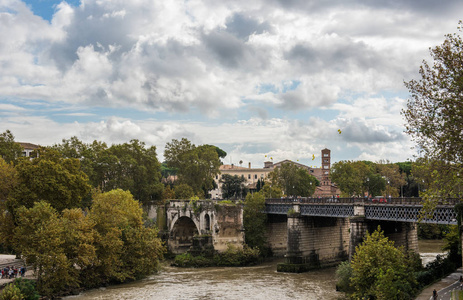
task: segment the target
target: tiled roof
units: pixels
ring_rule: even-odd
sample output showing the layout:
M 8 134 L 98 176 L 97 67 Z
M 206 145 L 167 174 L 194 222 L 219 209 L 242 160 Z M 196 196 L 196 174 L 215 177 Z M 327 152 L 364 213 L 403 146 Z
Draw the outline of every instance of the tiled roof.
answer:
M 29 143 L 18 142 L 23 149 L 30 149 L 34 150 L 39 148 L 40 146 L 35 144 Z

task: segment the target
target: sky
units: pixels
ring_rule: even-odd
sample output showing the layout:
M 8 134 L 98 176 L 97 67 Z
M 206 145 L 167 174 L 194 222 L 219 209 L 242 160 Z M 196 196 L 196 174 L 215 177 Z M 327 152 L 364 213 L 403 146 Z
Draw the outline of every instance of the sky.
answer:
M 85 142 L 103 141 L 110 145 L 137 139 L 157 148 L 158 159 L 162 161 L 165 143 L 185 137 L 196 145 L 209 144 L 218 146 L 228 153 L 223 162 L 261 167 L 270 157 L 275 162 L 287 159 L 315 167 L 320 165 L 320 150 L 330 148 L 333 162 L 344 160 L 399 161 L 413 160 L 417 150 L 405 131 L 405 121 L 400 112 L 405 108 L 409 94 L 403 83 L 420 77 L 418 71 L 423 60 L 430 61 L 429 48 L 442 44 L 446 34 L 455 33 L 463 10 L 463 1 L 405 0 L 376 1 L 358 0 L 233 0 L 214 1 L 210 0 L 74 0 L 70 1 L 40 0 L 0 0 L 0 133 L 10 129 L 18 142 L 52 145 L 74 136 Z

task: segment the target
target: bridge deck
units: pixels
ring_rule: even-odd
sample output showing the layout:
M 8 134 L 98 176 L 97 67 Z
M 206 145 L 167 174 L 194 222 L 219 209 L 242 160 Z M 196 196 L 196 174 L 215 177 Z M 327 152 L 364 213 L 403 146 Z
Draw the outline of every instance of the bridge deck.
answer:
M 299 205 L 301 215 L 306 216 L 341 217 L 350 217 L 354 216 L 354 206 L 364 206 L 365 219 L 406 222 L 416 222 L 457 225 L 457 215 L 454 209 L 455 205 L 461 201 L 458 199 L 439 199 L 435 208 L 432 213 L 425 215 L 422 213 L 423 203 L 421 198 L 389 198 L 375 199 L 353 198 L 283 198 L 281 199 L 266 199 L 266 213 L 271 214 L 287 214 L 289 210 L 293 208 L 293 205 Z

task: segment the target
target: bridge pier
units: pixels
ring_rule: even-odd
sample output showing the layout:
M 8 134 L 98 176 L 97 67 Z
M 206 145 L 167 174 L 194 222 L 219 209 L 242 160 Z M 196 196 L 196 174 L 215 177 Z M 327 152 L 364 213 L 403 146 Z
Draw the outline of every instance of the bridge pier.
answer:
M 287 215 L 287 246 L 285 258 L 285 263 L 277 265 L 277 271 L 282 272 L 292 272 L 297 273 L 306 271 L 335 265 L 342 261 L 347 259 L 347 255 L 349 231 L 348 221 L 342 218 L 311 217 L 303 216 L 298 211 L 297 205 L 293 205 L 293 210 Z

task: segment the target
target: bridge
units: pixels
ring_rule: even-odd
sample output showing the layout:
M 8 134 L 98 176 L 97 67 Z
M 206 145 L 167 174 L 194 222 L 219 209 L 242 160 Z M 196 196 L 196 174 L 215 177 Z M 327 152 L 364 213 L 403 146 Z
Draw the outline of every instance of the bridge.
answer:
M 362 215 L 368 220 L 377 220 L 403 222 L 414 222 L 457 225 L 457 215 L 454 209 L 455 205 L 461 201 L 458 199 L 441 199 L 437 201 L 436 206 L 430 215 L 422 214 L 423 202 L 422 198 L 386 198 L 376 199 L 354 198 L 297 198 L 293 199 L 283 198 L 278 198 L 274 199 L 266 199 L 266 214 L 286 214 L 297 205 L 300 207 L 300 215 L 305 216 L 334 217 L 347 218 Z
M 279 198 L 277 199 L 266 199 L 267 228 L 266 232 L 268 244 L 275 256 L 285 257 L 285 262 L 278 266 L 278 271 L 301 272 L 316 268 L 334 265 L 351 258 L 355 251 L 355 247 L 362 242 L 367 233 L 372 233 L 379 225 L 390 240 L 394 241 L 396 246 L 402 246 L 408 250 L 418 251 L 416 222 L 457 225 L 457 215 L 453 207 L 461 201 L 457 199 L 440 199 L 430 215 L 422 214 L 423 204 L 421 198 L 388 198 L 378 199 L 348 198 Z M 203 200 L 192 201 L 186 200 L 172 200 L 162 209 L 146 206 L 149 218 L 158 218 L 158 227 L 164 230 L 168 246 L 173 253 L 180 253 L 208 247 L 218 251 L 225 251 L 229 245 L 241 248 L 244 244 L 243 207 L 239 201 Z

